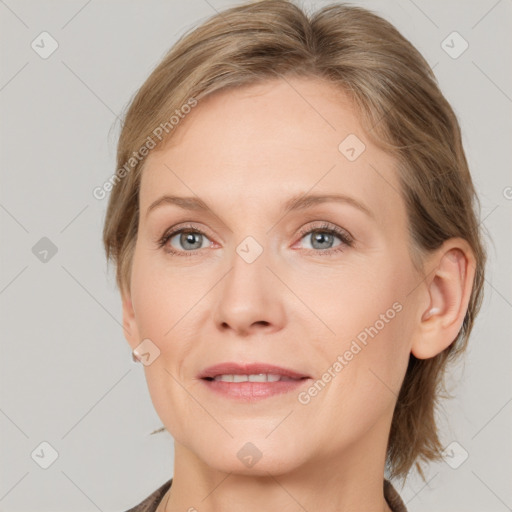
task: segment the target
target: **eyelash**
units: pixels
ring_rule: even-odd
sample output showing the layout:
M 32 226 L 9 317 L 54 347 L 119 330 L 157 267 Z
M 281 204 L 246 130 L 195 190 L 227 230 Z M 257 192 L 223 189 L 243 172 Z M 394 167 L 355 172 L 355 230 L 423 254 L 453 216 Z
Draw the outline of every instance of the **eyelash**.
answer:
M 344 230 L 332 224 L 326 222 L 319 226 L 303 228 L 299 231 L 300 240 L 306 235 L 315 232 L 319 232 L 326 233 L 337 236 L 341 240 L 341 244 L 331 249 L 323 250 L 307 249 L 321 255 L 331 255 L 345 250 L 346 247 L 352 247 L 354 243 L 353 238 Z M 159 249 L 163 249 L 169 240 L 179 233 L 197 233 L 209 238 L 206 233 L 192 225 L 187 225 L 166 233 L 156 242 Z M 201 249 L 194 251 L 177 251 L 173 249 L 166 248 L 164 251 L 172 255 L 189 257 L 196 255 Z

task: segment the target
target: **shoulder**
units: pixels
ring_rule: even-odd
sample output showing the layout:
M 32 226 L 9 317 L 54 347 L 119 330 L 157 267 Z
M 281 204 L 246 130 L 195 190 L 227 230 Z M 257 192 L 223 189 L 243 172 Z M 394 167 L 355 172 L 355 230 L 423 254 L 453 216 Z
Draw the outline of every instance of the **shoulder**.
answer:
M 393 486 L 390 481 L 384 479 L 384 495 L 387 502 L 389 506 L 393 512 L 408 512 L 403 501 L 398 493 Z
M 172 482 L 172 478 L 159 487 L 159 488 L 137 505 L 125 512 L 155 512 L 161 500 L 167 491 L 171 486 Z

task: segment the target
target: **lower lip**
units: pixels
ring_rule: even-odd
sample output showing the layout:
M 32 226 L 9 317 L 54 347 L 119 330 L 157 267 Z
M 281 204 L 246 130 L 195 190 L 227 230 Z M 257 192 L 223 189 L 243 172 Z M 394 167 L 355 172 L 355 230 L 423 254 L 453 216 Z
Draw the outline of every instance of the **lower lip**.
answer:
M 254 401 L 263 399 L 282 394 L 288 393 L 296 390 L 310 380 L 308 377 L 300 380 L 268 382 L 241 382 L 211 381 L 203 379 L 201 380 L 210 390 L 228 398 L 237 399 L 245 401 Z

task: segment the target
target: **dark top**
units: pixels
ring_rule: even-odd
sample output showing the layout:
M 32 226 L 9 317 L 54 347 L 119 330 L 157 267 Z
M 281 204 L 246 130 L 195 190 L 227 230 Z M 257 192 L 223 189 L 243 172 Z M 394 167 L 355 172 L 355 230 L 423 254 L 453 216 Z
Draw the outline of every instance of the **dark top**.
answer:
M 167 491 L 171 486 L 172 482 L 172 478 L 171 478 L 144 500 L 136 506 L 128 510 L 127 512 L 155 512 L 160 502 Z M 393 512 L 408 512 L 400 496 L 389 481 L 385 479 L 384 482 L 384 496 L 389 506 Z

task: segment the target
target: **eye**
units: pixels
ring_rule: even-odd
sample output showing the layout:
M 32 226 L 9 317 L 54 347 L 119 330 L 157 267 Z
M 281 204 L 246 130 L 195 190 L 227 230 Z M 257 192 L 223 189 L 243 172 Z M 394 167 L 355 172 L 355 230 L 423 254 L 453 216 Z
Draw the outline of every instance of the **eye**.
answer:
M 310 247 L 305 248 L 317 254 L 327 255 L 345 250 L 348 247 L 352 247 L 354 242 L 353 237 L 345 230 L 333 224 L 327 223 L 323 223 L 322 225 L 304 228 L 300 230 L 301 240 L 309 241 Z M 206 234 L 201 230 L 192 225 L 188 225 L 172 229 L 164 234 L 161 238 L 157 240 L 157 246 L 163 249 L 170 254 L 180 256 L 192 256 L 197 254 L 199 250 L 212 246 L 212 243 Z M 337 238 L 339 243 L 335 244 Z
M 205 233 L 193 226 L 186 226 L 165 233 L 157 243 L 160 248 L 165 248 L 166 252 L 173 254 L 186 256 L 195 255 L 197 250 L 209 247 L 212 245 Z
M 350 234 L 337 226 L 327 223 L 321 224 L 323 225 L 310 228 L 303 228 L 300 233 L 301 237 L 301 240 L 304 239 L 310 243 L 310 247 L 305 248 L 317 253 L 321 253 L 330 254 L 344 250 L 348 247 L 352 246 L 354 241 Z M 334 239 L 338 239 L 340 242 L 336 244 Z

